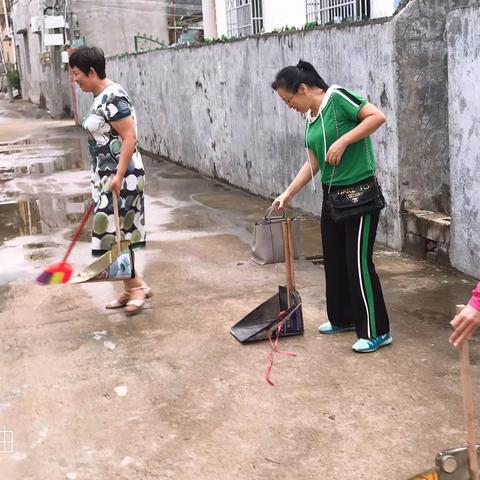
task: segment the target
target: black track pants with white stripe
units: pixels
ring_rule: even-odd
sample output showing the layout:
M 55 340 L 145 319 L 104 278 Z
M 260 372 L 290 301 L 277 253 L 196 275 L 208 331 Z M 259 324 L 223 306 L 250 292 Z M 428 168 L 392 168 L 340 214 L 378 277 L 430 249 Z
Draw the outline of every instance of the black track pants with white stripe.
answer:
M 357 337 L 367 339 L 389 333 L 389 320 L 382 292 L 381 285 L 372 260 L 373 250 L 379 218 L 379 212 L 369 214 L 341 223 L 334 223 L 327 207 L 326 199 L 328 187 L 324 187 L 324 197 L 321 220 L 321 228 L 323 247 L 326 288 L 327 311 L 329 320 L 335 326 L 355 325 Z

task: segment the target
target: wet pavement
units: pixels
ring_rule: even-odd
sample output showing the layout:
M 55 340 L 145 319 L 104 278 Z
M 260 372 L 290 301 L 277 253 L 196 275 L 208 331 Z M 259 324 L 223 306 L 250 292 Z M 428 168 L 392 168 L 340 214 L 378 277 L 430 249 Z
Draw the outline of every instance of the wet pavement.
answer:
M 284 279 L 283 265 L 258 266 L 249 261 L 249 246 L 253 222 L 262 216 L 269 202 L 162 160 L 144 157 L 148 179 L 146 200 L 148 249 L 138 255 L 138 267 L 155 292 L 145 312 L 133 318 L 103 309 L 119 287 L 106 282 L 79 286 L 39 287 L 32 280 L 44 265 L 60 259 L 89 199 L 89 160 L 84 133 L 70 122 L 52 121 L 29 105 L 11 107 L 0 100 L 0 424 L 15 432 L 14 454 L 0 454 L 0 478 L 9 480 L 124 479 L 226 480 L 231 479 L 405 479 L 432 464 L 436 451 L 464 444 L 457 352 L 447 345 L 449 319 L 456 303 L 466 301 L 474 280 L 452 271 L 404 257 L 379 245 L 375 258 L 392 319 L 393 345 L 373 354 L 361 356 L 350 351 L 355 335 L 320 336 L 316 327 L 326 319 L 322 264 L 305 259 L 321 256 L 320 230 L 317 219 L 302 216 L 301 258 L 296 264 L 297 285 L 304 302 L 305 336 L 281 340 L 281 347 L 299 354 L 295 359 L 276 356 L 272 376 L 277 386 L 269 387 L 263 378 L 269 351 L 266 342 L 242 346 L 229 334 L 230 326 L 275 292 Z M 87 230 L 72 255 L 71 262 L 77 271 L 90 262 Z M 476 337 L 471 343 L 474 383 L 480 383 L 480 345 Z

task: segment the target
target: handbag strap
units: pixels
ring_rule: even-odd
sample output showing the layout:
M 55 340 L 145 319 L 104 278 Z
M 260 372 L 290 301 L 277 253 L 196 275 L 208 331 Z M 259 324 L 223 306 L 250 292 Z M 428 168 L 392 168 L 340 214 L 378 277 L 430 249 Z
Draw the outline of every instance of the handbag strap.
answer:
M 324 158 L 325 164 L 327 164 L 326 157 L 327 157 L 326 138 L 326 133 L 323 115 L 321 117 L 322 123 L 324 142 Z M 335 105 L 334 102 L 332 102 L 334 117 L 336 132 L 336 141 L 340 138 L 338 122 Z M 336 168 L 336 165 L 334 165 L 330 179 L 329 184 L 328 194 L 330 194 L 331 189 Z
M 310 157 L 308 150 L 309 150 L 308 145 L 308 135 L 310 126 L 310 122 L 308 118 L 307 117 L 306 124 L 305 143 L 305 147 L 307 156 L 307 160 L 309 164 L 310 169 L 311 177 L 314 193 L 317 193 L 316 185 L 314 179 L 313 167 L 311 158 Z
M 332 102 L 334 117 L 336 132 L 336 141 L 340 138 L 339 126 L 334 102 Z M 324 140 L 324 159 L 326 165 L 326 159 L 327 154 L 326 143 L 326 133 L 324 121 L 323 116 L 320 111 L 322 123 L 323 132 Z M 328 194 L 330 194 L 331 189 L 336 168 L 336 165 L 334 165 L 330 179 L 329 184 Z M 374 173 L 373 177 L 378 186 L 379 184 L 376 175 Z M 368 147 L 367 149 L 367 155 L 369 155 Z

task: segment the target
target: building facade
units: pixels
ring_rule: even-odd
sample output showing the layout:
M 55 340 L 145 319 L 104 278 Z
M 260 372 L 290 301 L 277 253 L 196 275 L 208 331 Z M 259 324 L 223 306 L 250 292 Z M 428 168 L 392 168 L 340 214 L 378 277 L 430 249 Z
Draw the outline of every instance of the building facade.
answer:
M 109 2 L 94 2 L 87 0 L 60 0 L 54 1 L 32 0 L 28 2 L 14 2 L 12 8 L 13 31 L 20 74 L 22 95 L 23 98 L 48 109 L 53 117 L 71 116 L 71 97 L 74 90 L 72 86 L 68 68 L 68 50 L 85 44 L 98 46 L 103 49 L 107 57 L 133 51 L 136 47 L 143 48 L 170 44 L 171 15 L 183 15 L 185 9 L 172 12 L 170 3 L 156 0 L 117 0 Z M 201 5 L 198 1 L 197 11 L 201 11 Z
M 215 0 L 215 7 L 211 8 L 212 0 L 204 0 L 204 19 L 205 37 L 212 38 L 224 36 L 233 37 L 264 33 L 287 27 L 294 27 L 299 28 L 308 23 L 315 22 L 325 25 L 354 20 L 392 16 L 401 0 L 347 0 L 340 2 L 336 0 Z

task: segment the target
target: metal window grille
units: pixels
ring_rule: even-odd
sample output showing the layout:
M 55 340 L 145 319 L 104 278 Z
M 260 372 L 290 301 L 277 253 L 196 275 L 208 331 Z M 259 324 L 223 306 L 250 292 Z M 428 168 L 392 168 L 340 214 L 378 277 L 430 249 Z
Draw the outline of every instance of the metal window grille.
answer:
M 370 17 L 370 0 L 306 0 L 307 22 L 316 22 L 321 25 L 363 19 Z
M 234 37 L 255 34 L 263 32 L 263 0 L 226 0 L 227 12 L 227 30 L 228 36 Z
M 14 453 L 14 432 L 12 431 L 7 430 L 5 426 L 4 425 L 3 430 L 0 430 L 0 453 Z

